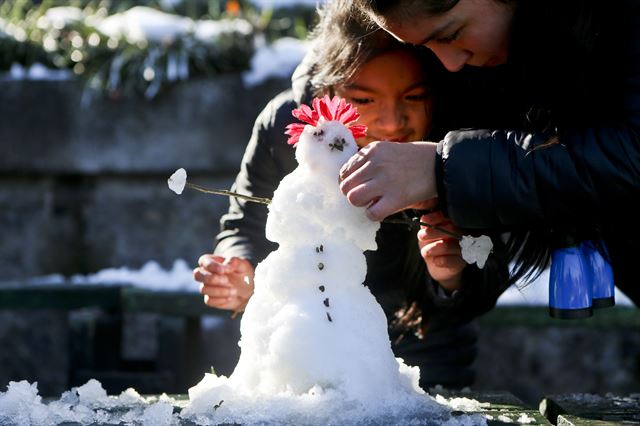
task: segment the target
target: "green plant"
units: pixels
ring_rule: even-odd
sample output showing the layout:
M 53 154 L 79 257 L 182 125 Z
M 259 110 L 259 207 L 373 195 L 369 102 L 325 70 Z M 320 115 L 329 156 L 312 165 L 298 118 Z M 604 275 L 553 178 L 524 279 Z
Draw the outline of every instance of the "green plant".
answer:
M 8 0 L 0 4 L 0 70 L 8 70 L 14 62 L 27 66 L 37 62 L 56 69 L 68 69 L 86 80 L 90 89 L 114 98 L 137 93 L 150 99 L 155 97 L 163 88 L 195 76 L 214 76 L 221 73 L 242 71 L 248 68 L 253 53 L 255 35 L 262 34 L 269 41 L 285 36 L 305 37 L 314 12 L 308 8 L 294 8 L 283 11 L 258 11 L 246 0 L 156 0 L 120 1 L 98 0 Z M 126 27 L 116 31 L 104 23 L 131 13 L 154 14 L 162 20 L 179 23 L 183 28 L 165 37 L 143 37 L 130 33 Z M 145 7 L 133 9 L 134 5 Z

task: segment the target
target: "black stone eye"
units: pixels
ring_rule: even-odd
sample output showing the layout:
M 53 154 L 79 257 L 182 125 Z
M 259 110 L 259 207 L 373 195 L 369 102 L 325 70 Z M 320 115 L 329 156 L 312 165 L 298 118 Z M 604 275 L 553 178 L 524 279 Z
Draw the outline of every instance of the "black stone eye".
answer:
M 335 149 L 343 152 L 346 141 L 344 138 L 335 138 L 332 144 L 330 142 L 329 146 L 332 152 Z
M 321 129 L 317 129 L 319 130 L 315 130 L 312 134 L 317 138 L 321 138 L 324 134 L 324 131 Z

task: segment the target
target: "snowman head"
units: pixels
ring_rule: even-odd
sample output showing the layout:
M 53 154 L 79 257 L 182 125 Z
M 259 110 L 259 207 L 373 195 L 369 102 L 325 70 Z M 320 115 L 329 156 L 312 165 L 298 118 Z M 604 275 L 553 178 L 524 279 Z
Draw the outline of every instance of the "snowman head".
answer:
M 332 99 L 326 96 L 322 98 L 316 98 L 313 102 L 313 108 L 303 105 L 292 112 L 293 116 L 308 124 L 297 123 L 288 125 L 286 134 L 290 135 L 288 143 L 296 147 L 296 159 L 300 165 L 308 166 L 315 171 L 325 170 L 330 173 L 337 173 L 340 168 L 358 149 L 355 138 L 364 136 L 366 132 L 366 126 L 352 124 L 360 117 L 357 110 L 343 99 L 336 97 Z

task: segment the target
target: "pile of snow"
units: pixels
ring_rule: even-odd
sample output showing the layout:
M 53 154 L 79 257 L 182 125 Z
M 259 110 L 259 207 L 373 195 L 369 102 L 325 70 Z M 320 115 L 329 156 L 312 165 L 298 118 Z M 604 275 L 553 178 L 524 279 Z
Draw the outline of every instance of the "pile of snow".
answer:
M 115 39 L 125 38 L 129 43 L 150 42 L 161 42 L 172 41 L 192 30 L 194 24 L 192 19 L 173 14 L 169 14 L 152 8 L 141 6 L 136 6 L 124 12 L 112 15 L 104 19 L 97 25 L 97 29 L 104 34 Z
M 32 278 L 28 280 L 28 284 L 46 285 L 65 284 L 71 283 L 78 285 L 131 285 L 141 288 L 156 291 L 179 291 L 198 292 L 198 284 L 193 278 L 193 267 L 183 260 L 178 258 L 173 264 L 171 269 L 165 270 L 155 261 L 150 261 L 144 264 L 141 269 L 131 269 L 127 267 L 111 268 L 105 269 L 93 274 L 85 275 L 74 275 L 68 279 L 58 274 Z
M 181 424 L 212 424 L 209 418 L 203 416 L 192 418 L 180 413 L 186 402 L 177 400 L 166 395 L 143 397 L 134 388 L 129 388 L 117 396 L 108 396 L 101 383 L 93 378 L 85 384 L 64 392 L 59 399 L 44 403 L 38 392 L 37 383 L 30 383 L 26 381 L 10 382 L 5 393 L 0 390 L 0 424 L 10 426 L 32 426 L 67 424 L 82 425 L 111 424 L 151 426 L 169 426 Z M 476 412 L 439 423 L 434 419 L 427 418 L 413 424 L 427 425 L 431 424 L 456 425 L 483 425 L 490 416 Z M 293 402 L 280 398 L 274 405 L 263 410 L 284 410 L 291 411 L 292 407 L 286 407 Z M 263 417 L 259 412 L 254 415 L 248 415 L 246 425 L 259 424 Z M 337 420 L 331 424 L 352 424 L 349 419 L 342 423 L 340 414 L 325 413 L 327 417 Z M 450 409 L 459 410 L 459 402 L 451 403 L 438 395 L 438 400 Z M 309 413 L 303 413 L 291 425 L 305 424 Z M 465 405 L 477 407 L 480 411 L 485 407 L 477 401 L 469 400 Z M 220 400 L 212 409 L 222 414 L 225 402 Z M 307 398 L 304 408 L 314 410 L 313 398 Z M 370 424 L 380 425 L 385 424 L 385 418 L 374 419 Z M 530 423 L 523 413 L 517 423 Z M 344 402 L 336 401 L 336 407 L 340 407 Z
M 26 381 L 10 382 L 6 392 L 0 392 L 0 425 L 54 425 L 68 423 L 84 425 L 97 424 L 135 424 L 161 426 L 168 426 L 176 423 L 178 416 L 173 414 L 174 407 L 178 403 L 164 394 L 158 398 L 143 398 L 134 389 L 130 388 L 124 391 L 117 397 L 109 397 L 98 380 L 91 379 L 84 385 L 64 392 L 59 399 L 45 404 L 38 392 L 37 383 L 30 384 Z

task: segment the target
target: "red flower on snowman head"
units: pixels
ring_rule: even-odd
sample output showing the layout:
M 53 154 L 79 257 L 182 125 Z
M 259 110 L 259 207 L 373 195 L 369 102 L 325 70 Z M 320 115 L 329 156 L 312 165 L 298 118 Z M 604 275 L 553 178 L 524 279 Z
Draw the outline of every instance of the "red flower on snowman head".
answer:
M 366 135 L 367 127 L 363 125 L 357 125 L 353 124 L 360 116 L 355 107 L 341 98 L 335 96 L 331 99 L 326 95 L 322 98 L 315 98 L 312 103 L 313 109 L 303 103 L 299 109 L 292 110 L 292 115 L 301 121 L 316 127 L 321 117 L 327 121 L 338 121 L 345 125 L 356 139 Z M 290 136 L 287 143 L 295 146 L 299 140 L 300 136 L 304 130 L 305 124 L 299 123 L 292 123 L 287 126 L 285 134 Z

